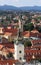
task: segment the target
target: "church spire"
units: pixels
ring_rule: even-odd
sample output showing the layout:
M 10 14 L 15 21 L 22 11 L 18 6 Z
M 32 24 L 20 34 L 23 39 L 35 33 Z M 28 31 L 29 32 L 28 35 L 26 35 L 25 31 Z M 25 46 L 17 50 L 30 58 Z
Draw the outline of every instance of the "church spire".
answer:
M 18 33 L 18 37 L 22 37 L 23 28 L 22 24 L 23 25 L 21 20 L 19 18 L 19 24 Z
M 23 38 L 22 31 L 23 33 L 22 26 L 22 22 L 19 18 L 19 25 L 17 35 L 17 36 L 15 39 L 17 45 L 18 43 L 19 42 L 23 43 Z

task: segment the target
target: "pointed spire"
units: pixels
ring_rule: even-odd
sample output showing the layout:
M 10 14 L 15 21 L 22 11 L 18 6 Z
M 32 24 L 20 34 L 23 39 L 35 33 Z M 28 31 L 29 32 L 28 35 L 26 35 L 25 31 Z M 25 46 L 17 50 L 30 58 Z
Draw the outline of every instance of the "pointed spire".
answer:
M 20 19 L 19 20 L 19 26 L 18 33 L 18 37 L 22 37 L 22 25 Z
M 19 29 L 21 29 L 21 22 L 19 18 Z

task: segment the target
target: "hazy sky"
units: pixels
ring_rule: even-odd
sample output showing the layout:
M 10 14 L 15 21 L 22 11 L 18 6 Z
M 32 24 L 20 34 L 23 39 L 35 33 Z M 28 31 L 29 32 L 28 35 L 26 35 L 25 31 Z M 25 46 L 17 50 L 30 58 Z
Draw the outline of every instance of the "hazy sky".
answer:
M 11 5 L 19 7 L 22 6 L 41 6 L 41 0 L 0 0 L 0 5 Z

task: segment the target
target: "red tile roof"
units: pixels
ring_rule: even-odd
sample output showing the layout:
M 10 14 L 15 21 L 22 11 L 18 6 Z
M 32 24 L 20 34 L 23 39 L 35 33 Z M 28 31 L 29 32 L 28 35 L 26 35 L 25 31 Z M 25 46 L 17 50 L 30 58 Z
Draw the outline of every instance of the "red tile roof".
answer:
M 15 32 L 13 33 L 17 32 L 17 29 L 12 28 L 8 29 L 9 28 L 4 28 L 3 31 L 6 32 L 11 32 L 9 33 Z
M 3 47 L 3 45 L 0 45 L 0 51 Z
M 4 31 L 4 35 L 7 35 L 5 34 L 9 35 L 14 36 L 12 35 L 16 36 L 18 31 L 18 30 L 13 28 L 7 29 L 9 28 L 4 28 L 3 31 Z
M 28 31 L 26 31 L 22 33 L 24 37 L 30 37 L 30 32 Z
M 10 53 L 14 53 L 14 44 L 10 43 L 0 43 L 0 51 L 1 51 L 7 54 L 7 53 L 12 52 Z
M 8 63 L 10 65 L 12 65 L 16 63 L 16 62 L 20 62 L 17 60 L 12 60 L 8 59 L 10 60 L 0 60 L 0 64 L 3 65 L 3 64 L 6 65 Z
M 25 53 L 33 53 L 40 52 L 41 54 L 41 50 L 29 50 L 25 49 Z
M 41 33 L 35 33 L 28 31 L 26 31 L 22 33 L 24 37 L 34 37 L 41 38 Z
M 41 45 L 41 39 L 39 40 L 32 40 L 31 43 L 34 44 L 40 43 Z
M 38 46 L 37 44 L 36 46 L 32 46 L 33 49 L 36 48 L 38 49 L 41 48 L 41 45 Z
M 0 33 L 0 35 L 4 35 L 4 33 Z
M 12 43 L 0 43 L 0 45 L 10 48 L 14 48 L 14 44 Z
M 32 30 L 31 32 L 35 33 L 39 33 L 40 32 L 36 29 Z

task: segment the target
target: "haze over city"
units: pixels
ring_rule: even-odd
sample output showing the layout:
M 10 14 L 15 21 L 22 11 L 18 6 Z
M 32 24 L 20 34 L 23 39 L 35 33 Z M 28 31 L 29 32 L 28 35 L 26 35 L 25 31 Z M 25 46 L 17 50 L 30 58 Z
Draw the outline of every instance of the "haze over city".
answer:
M 0 0 L 0 5 L 10 5 L 19 7 L 26 6 L 41 6 L 41 0 Z

